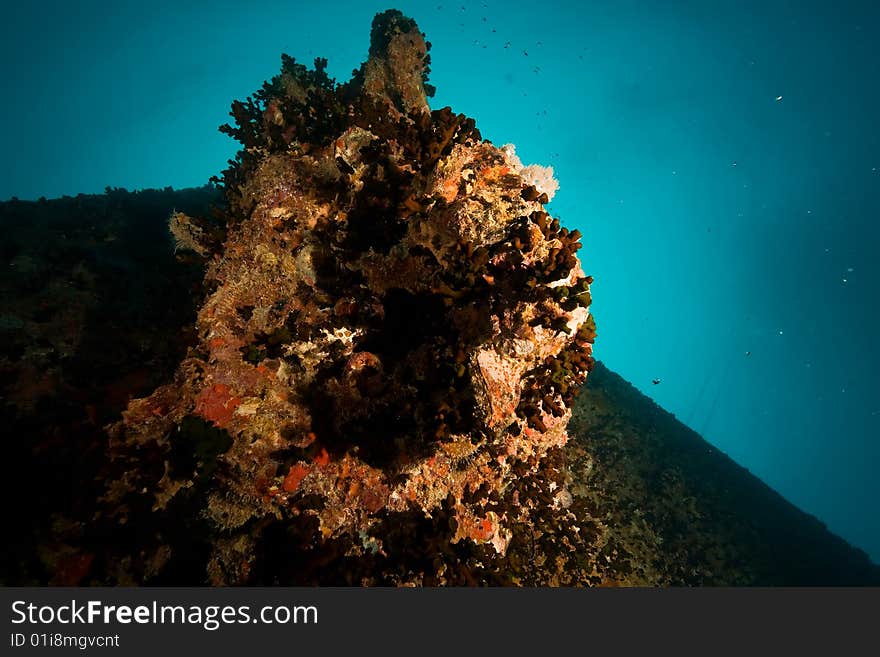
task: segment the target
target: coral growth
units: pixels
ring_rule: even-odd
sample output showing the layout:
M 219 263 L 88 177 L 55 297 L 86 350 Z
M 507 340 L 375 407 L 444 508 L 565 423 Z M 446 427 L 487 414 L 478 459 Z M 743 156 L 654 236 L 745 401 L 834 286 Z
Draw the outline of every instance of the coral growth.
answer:
M 301 575 L 335 558 L 373 560 L 369 581 L 469 581 L 470 575 L 450 576 L 465 553 L 487 561 L 506 554 L 516 532 L 536 510 L 563 512 L 572 495 L 552 484 L 530 499 L 522 482 L 538 481 L 565 443 L 571 400 L 591 367 L 590 281 L 579 264 L 580 233 L 565 229 L 543 209 L 557 188 L 550 169 L 523 166 L 511 148 L 500 149 L 482 139 L 472 120 L 446 109 L 429 110 L 428 45 L 412 20 L 390 10 L 374 18 L 369 58 L 345 85 L 328 78 L 321 58 L 311 71 L 285 55 L 281 72 L 252 97 L 231 106 L 235 124 L 221 128 L 244 145 L 221 179 L 227 202 L 224 215 L 207 220 L 175 214 L 170 223 L 178 248 L 190 248 L 207 260 L 206 296 L 197 317 L 198 344 L 180 365 L 173 382 L 132 403 L 112 431 L 111 447 L 117 474 L 105 494 L 105 514 L 120 521 L 139 522 L 145 536 L 153 525 L 141 519 L 182 514 L 197 517 L 209 557 L 208 580 L 214 583 L 255 582 L 286 558 Z M 142 581 L 170 566 L 177 546 L 160 528 L 146 539 L 141 562 L 127 562 L 127 577 Z M 418 567 L 390 565 L 402 541 L 423 558 Z M 271 551 L 267 537 L 282 535 L 289 551 L 280 556 Z

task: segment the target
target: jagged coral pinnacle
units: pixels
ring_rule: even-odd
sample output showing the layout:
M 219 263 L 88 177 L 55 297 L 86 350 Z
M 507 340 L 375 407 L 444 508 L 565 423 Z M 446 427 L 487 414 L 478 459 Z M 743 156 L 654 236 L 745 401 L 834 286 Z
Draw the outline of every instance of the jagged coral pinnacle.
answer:
M 208 521 L 211 582 L 250 582 L 265 528 L 280 523 L 299 536 L 299 546 L 333 545 L 348 555 L 388 555 L 384 533 L 410 523 L 416 541 L 420 518 L 449 516 L 448 525 L 433 528 L 447 544 L 471 542 L 503 555 L 511 538 L 511 523 L 530 511 L 508 495 L 512 480 L 540 470 L 545 454 L 565 443 L 570 400 L 592 364 L 589 283 L 578 262 L 579 233 L 564 229 L 542 209 L 549 195 L 530 183 L 513 151 L 482 141 L 473 121 L 446 108 L 430 111 L 427 101 L 428 46 L 414 21 L 393 10 L 374 18 L 369 58 L 345 85 L 328 78 L 323 59 L 311 71 L 285 55 L 281 73 L 245 102 L 233 103 L 234 125 L 221 128 L 244 146 L 221 179 L 228 204 L 220 222 L 174 216 L 172 226 L 207 259 L 207 295 L 197 317 L 199 344 L 180 365 L 173 382 L 132 403 L 113 432 L 114 457 L 124 472 L 109 488 L 108 501 L 125 518 L 146 499 L 154 516 L 193 508 Z M 154 547 L 138 577 L 161 572 L 173 553 L 157 534 Z M 225 436 L 222 455 L 205 445 L 218 431 Z

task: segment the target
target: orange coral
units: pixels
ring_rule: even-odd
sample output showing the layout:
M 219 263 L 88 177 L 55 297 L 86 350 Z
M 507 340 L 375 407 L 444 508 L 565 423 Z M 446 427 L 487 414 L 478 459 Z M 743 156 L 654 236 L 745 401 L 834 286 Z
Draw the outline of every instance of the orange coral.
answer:
M 241 403 L 240 398 L 233 396 L 229 386 L 221 383 L 205 388 L 196 398 L 195 413 L 207 420 L 213 422 L 218 428 L 225 428 L 231 420 L 235 410 Z
M 326 449 L 322 448 L 320 452 L 313 460 L 314 464 L 320 467 L 328 465 L 330 462 L 330 457 Z
M 304 478 L 311 472 L 311 468 L 307 466 L 298 463 L 292 466 L 285 478 L 282 486 L 285 491 L 289 493 L 296 492 Z

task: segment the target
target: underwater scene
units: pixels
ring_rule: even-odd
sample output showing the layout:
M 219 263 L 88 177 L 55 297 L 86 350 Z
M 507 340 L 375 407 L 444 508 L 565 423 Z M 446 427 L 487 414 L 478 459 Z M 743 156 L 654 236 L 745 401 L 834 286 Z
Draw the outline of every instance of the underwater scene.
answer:
M 86 2 L 7 5 L 0 69 L 6 91 L 0 110 L 5 157 L 0 174 L 0 393 L 7 537 L 0 570 L 3 585 L 691 586 L 880 585 L 880 415 L 879 350 L 880 246 L 880 4 L 854 1 L 486 2 L 200 2 Z

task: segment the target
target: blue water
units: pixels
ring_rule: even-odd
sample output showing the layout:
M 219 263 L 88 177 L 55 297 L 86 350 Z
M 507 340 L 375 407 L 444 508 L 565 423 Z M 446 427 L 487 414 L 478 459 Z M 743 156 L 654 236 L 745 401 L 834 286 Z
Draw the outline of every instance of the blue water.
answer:
M 551 208 L 568 225 L 585 233 L 585 268 L 595 276 L 594 308 L 599 330 L 597 356 L 795 503 L 880 561 L 880 480 L 874 472 L 880 460 L 880 350 L 877 345 L 880 287 L 880 108 L 876 80 L 880 78 L 880 4 L 873 2 L 632 2 L 436 2 L 396 2 L 417 20 L 432 42 L 434 107 L 447 104 L 476 118 L 484 136 L 498 143 L 514 142 L 523 161 L 554 165 L 562 187 Z M 0 199 L 102 192 L 107 185 L 131 188 L 198 186 L 223 168 L 236 145 L 217 131 L 233 98 L 243 98 L 278 70 L 282 50 L 309 64 L 316 55 L 330 58 L 330 74 L 345 80 L 366 54 L 370 20 L 387 2 L 214 2 L 21 3 L 6 9 L 0 48 L 3 101 L 0 105 Z

